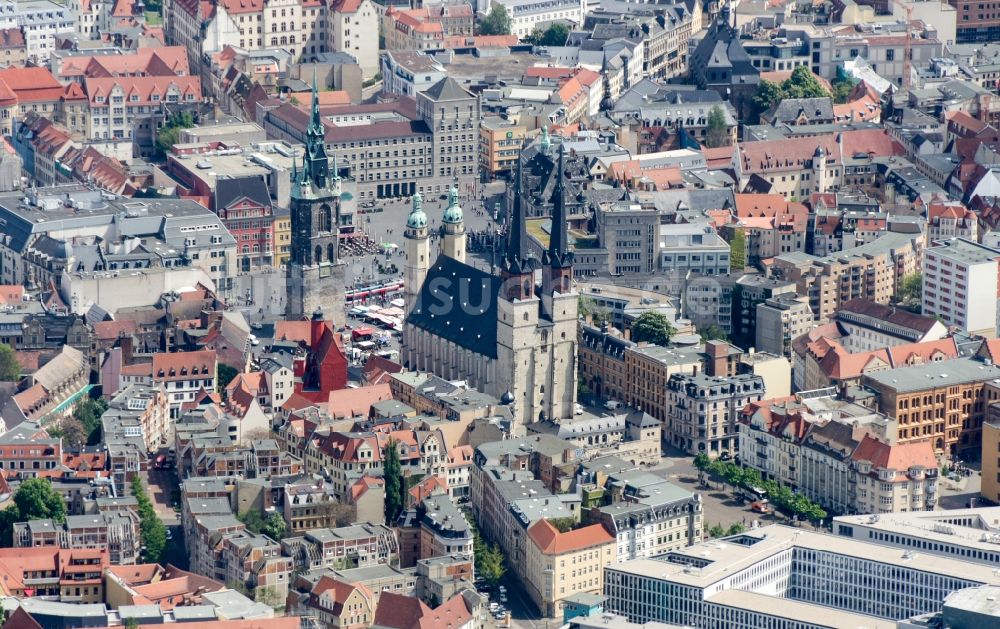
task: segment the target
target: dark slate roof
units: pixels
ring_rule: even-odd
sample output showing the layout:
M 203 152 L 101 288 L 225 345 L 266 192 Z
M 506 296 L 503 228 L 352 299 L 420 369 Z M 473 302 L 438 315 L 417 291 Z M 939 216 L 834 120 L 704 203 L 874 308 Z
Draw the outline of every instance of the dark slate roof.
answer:
M 772 117 L 777 122 L 791 122 L 796 120 L 801 112 L 810 120 L 832 120 L 834 116 L 832 99 L 828 97 L 816 97 L 814 98 L 786 98 L 774 106 Z
M 753 67 L 750 57 L 741 44 L 738 33 L 721 15 L 710 27 L 704 38 L 695 49 L 691 61 L 691 67 L 696 69 L 703 76 L 705 68 L 731 68 L 734 76 L 748 75 L 753 76 L 759 76 L 759 70 Z
M 442 254 L 429 269 L 416 303 L 407 320 L 409 324 L 478 354 L 496 358 L 497 314 L 497 303 L 502 282 L 499 278 Z
M 474 98 L 456 81 L 450 77 L 442 79 L 427 89 L 423 92 L 427 97 L 434 101 L 467 99 Z
M 270 195 L 267 185 L 261 175 L 251 177 L 229 178 L 219 178 L 216 183 L 216 208 L 226 208 L 245 198 L 256 204 L 266 207 L 271 205 Z

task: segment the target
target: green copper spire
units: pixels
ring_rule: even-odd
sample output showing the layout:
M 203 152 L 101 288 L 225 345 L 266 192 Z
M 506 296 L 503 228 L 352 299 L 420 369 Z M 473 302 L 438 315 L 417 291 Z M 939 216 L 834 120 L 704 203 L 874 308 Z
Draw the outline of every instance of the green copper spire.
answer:
M 454 185 L 450 188 L 449 195 L 449 203 L 443 215 L 443 222 L 447 224 L 457 224 L 462 223 L 464 218 L 462 209 L 459 204 L 458 196 L 458 189 Z
M 412 196 L 412 207 L 407 220 L 407 228 L 414 229 L 420 229 L 427 226 L 427 217 L 422 208 L 422 195 L 418 192 Z

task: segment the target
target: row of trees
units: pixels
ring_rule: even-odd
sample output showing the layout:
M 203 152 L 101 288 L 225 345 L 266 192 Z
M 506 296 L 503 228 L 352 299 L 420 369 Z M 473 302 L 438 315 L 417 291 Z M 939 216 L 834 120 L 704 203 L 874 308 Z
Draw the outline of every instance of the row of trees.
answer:
M 769 479 L 764 479 L 757 470 L 746 468 L 729 461 L 713 460 L 703 453 L 695 456 L 694 465 L 699 471 L 710 474 L 719 479 L 725 484 L 733 487 L 746 489 L 759 488 L 767 492 L 767 498 L 773 506 L 790 516 L 815 522 L 823 521 L 829 515 L 822 507 L 803 495 L 792 491 L 787 487 Z
M 156 514 L 154 508 L 142 482 L 142 478 L 138 475 L 132 478 L 131 490 L 137 501 L 140 520 L 140 530 L 142 542 L 146 549 L 145 561 L 151 563 L 160 563 L 167 545 L 166 527 Z
M 488 545 L 482 538 L 471 516 L 466 513 L 466 518 L 472 531 L 474 539 L 474 562 L 476 575 L 482 578 L 489 584 L 495 587 L 499 582 L 506 572 L 503 553 L 496 544 Z

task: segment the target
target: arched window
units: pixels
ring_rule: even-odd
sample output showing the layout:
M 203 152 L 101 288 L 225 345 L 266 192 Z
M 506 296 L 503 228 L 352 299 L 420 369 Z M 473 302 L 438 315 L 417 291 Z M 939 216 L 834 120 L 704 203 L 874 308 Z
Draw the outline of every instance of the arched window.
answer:
M 317 264 L 322 261 L 322 249 L 320 245 L 316 245 L 315 250 L 315 258 L 314 263 Z
M 327 247 L 327 258 L 331 263 L 335 261 L 334 245 L 331 242 Z
M 321 231 L 328 232 L 332 231 L 332 212 L 330 206 L 324 204 L 319 208 L 318 225 L 318 229 Z

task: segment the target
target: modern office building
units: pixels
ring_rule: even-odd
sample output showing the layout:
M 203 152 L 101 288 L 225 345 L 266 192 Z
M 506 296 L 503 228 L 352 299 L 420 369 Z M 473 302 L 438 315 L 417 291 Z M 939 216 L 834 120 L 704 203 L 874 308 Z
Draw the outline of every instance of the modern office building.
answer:
M 823 627 L 859 627 L 895 629 L 897 619 L 940 611 L 944 598 L 959 589 L 1000 583 L 1000 573 L 992 567 L 968 561 L 937 556 L 772 524 L 743 534 L 706 542 L 654 559 L 640 559 L 605 567 L 606 608 L 635 622 L 665 622 L 699 627 L 756 628 L 767 626 L 800 629 Z
M 832 531 L 836 535 L 931 555 L 936 555 L 993 567 L 1000 566 L 1000 507 L 977 508 L 878 515 L 853 515 L 833 518 Z

